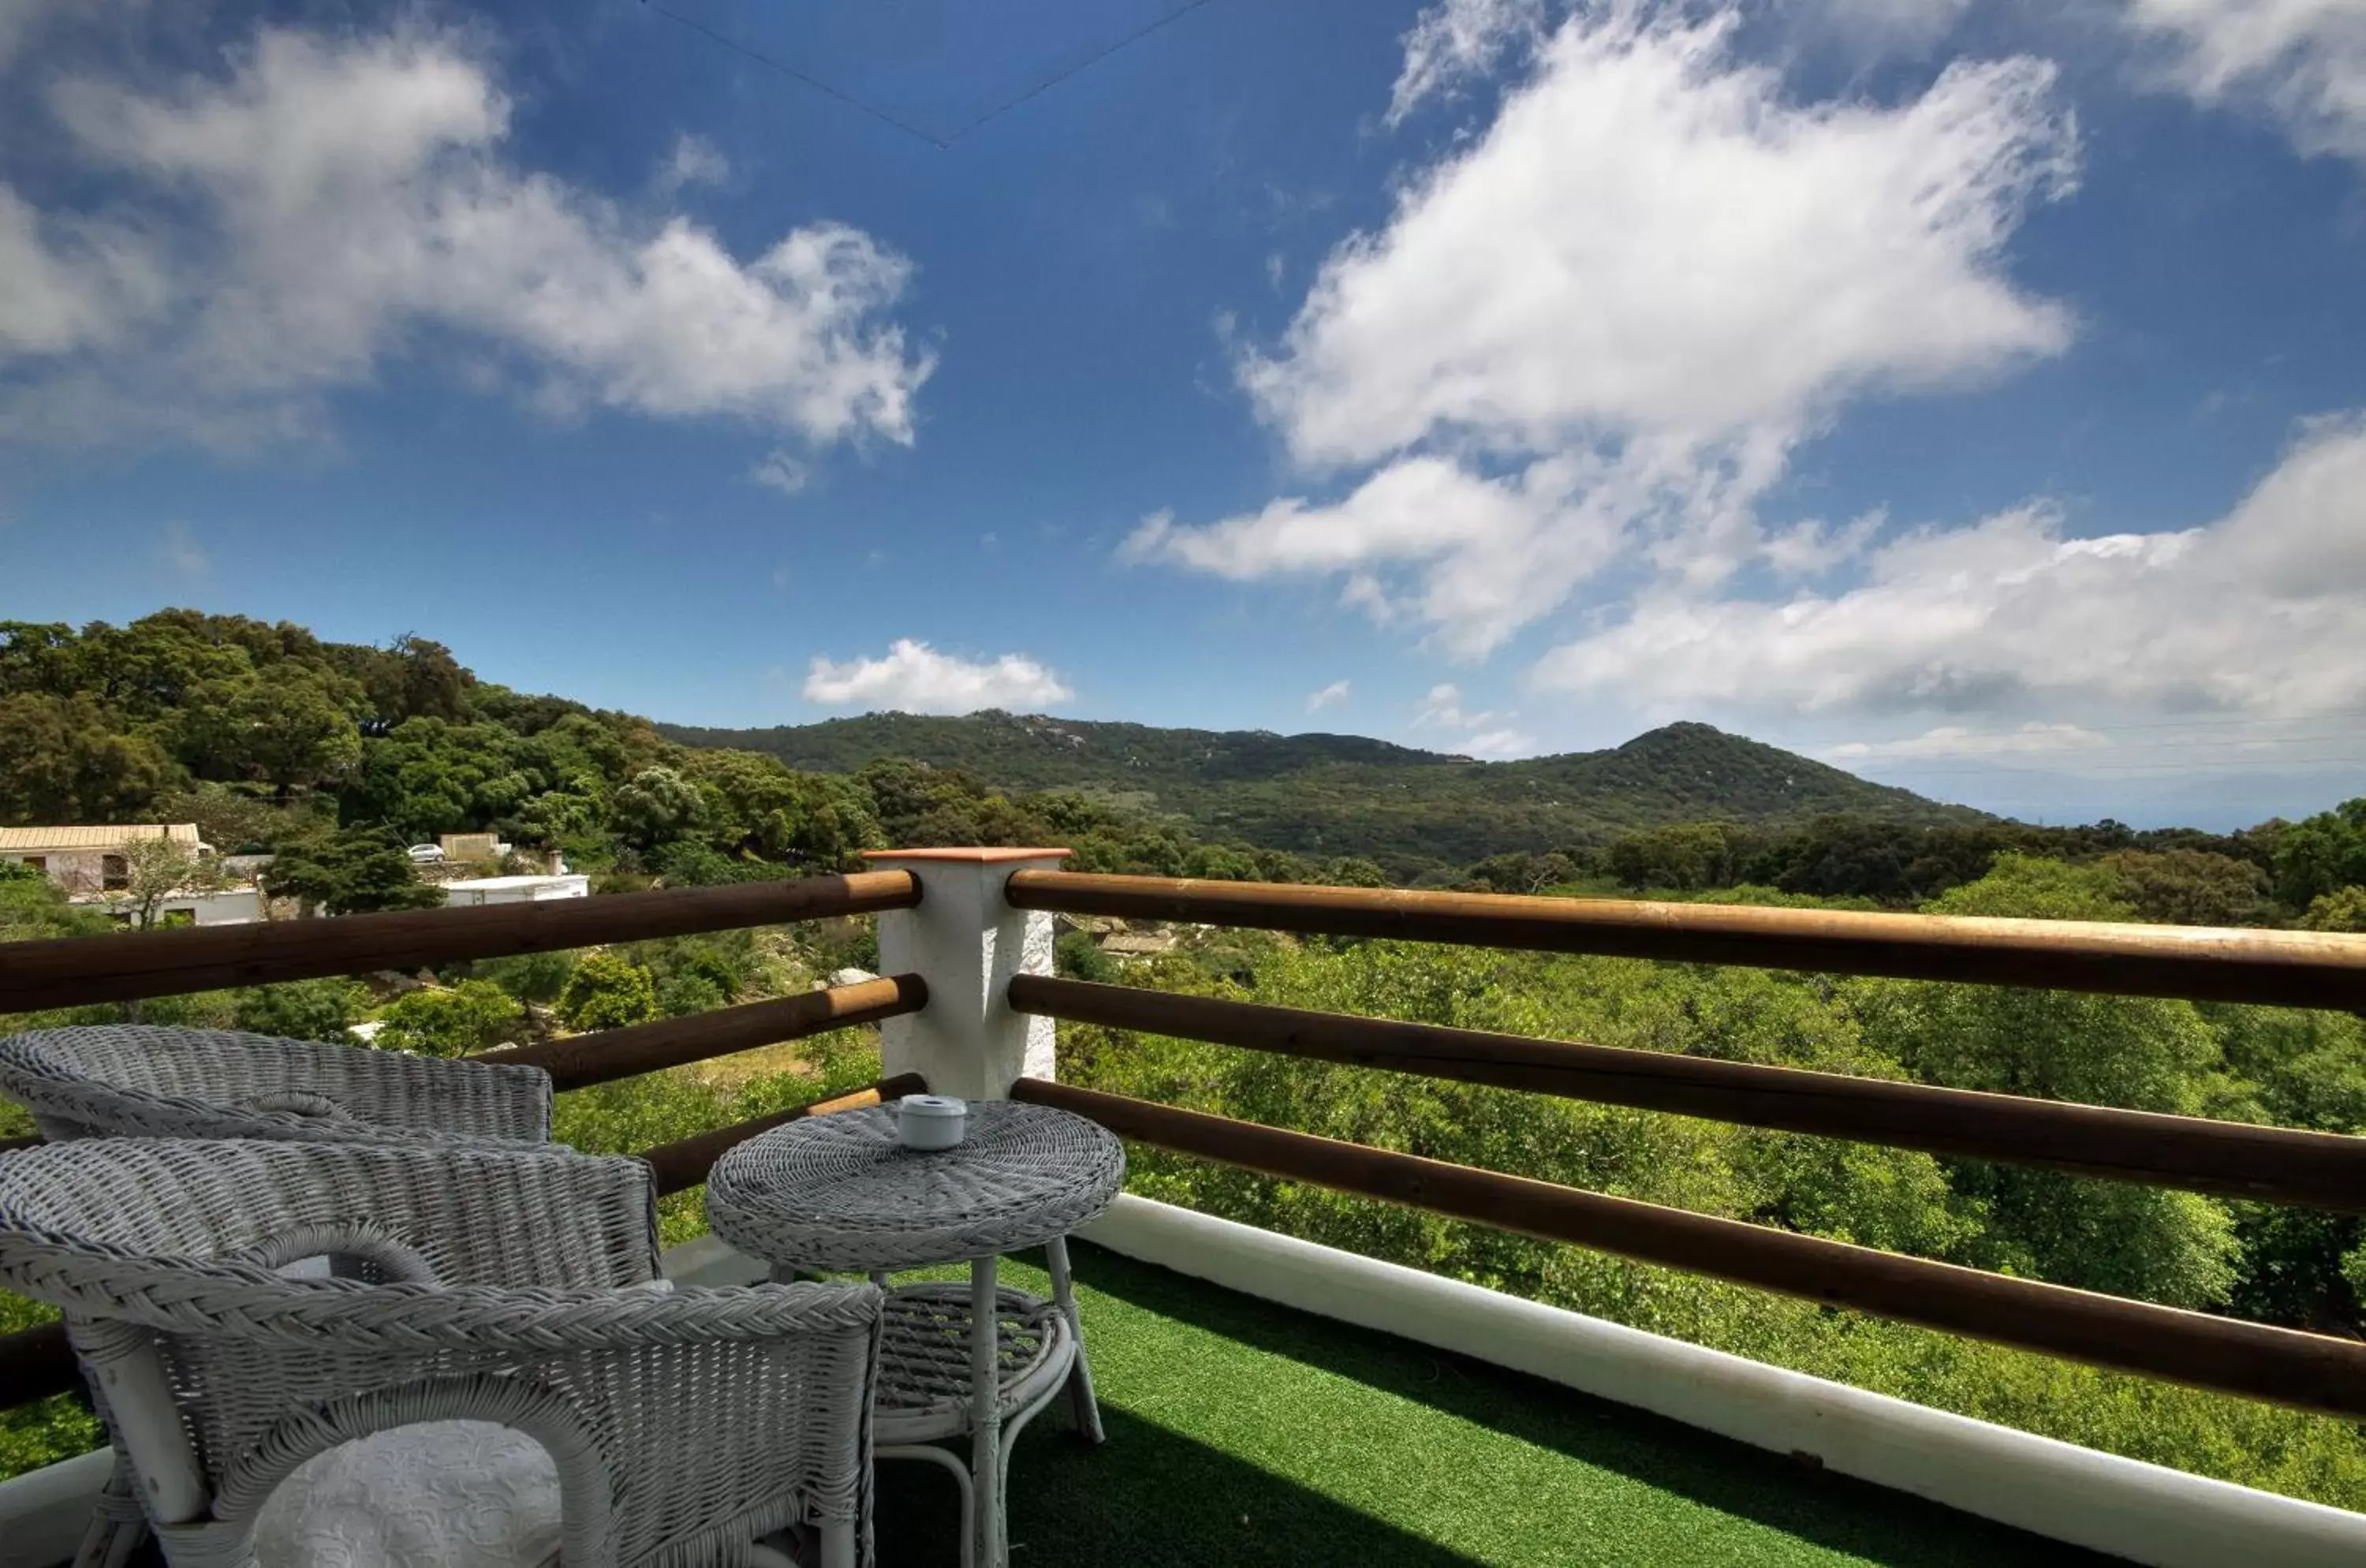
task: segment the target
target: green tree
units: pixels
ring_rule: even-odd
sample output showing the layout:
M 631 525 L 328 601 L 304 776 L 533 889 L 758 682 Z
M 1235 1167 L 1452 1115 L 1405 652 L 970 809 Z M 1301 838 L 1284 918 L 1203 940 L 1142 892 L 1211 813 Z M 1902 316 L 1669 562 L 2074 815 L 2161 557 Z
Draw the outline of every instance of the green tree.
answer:
M 1116 963 L 1102 952 L 1091 933 L 1079 930 L 1062 934 L 1054 943 L 1054 960 L 1057 972 L 1066 977 L 1099 983 L 1112 983 L 1118 978 Z
M 245 989 L 237 993 L 234 1026 L 239 1030 L 282 1038 L 351 1043 L 348 1027 L 357 1018 L 366 997 L 358 986 L 339 977 L 287 982 Z
M 558 789 L 568 782 L 535 749 L 499 725 L 455 724 L 433 716 L 406 719 L 387 735 L 365 742 L 359 768 L 339 799 L 344 821 L 384 823 L 411 841 L 428 840 L 442 832 L 481 829 L 500 818 L 525 814 L 540 795 Z
M 379 727 L 390 727 L 419 716 L 456 721 L 463 717 L 474 676 L 458 663 L 448 648 L 441 643 L 407 634 L 394 639 L 386 649 L 355 648 L 344 649 L 340 662 L 363 687 L 369 711 Z
M 2273 856 L 2275 889 L 2280 899 L 2291 908 L 2304 908 L 2319 897 L 2350 886 L 2366 885 L 2366 797 L 2360 797 L 2282 829 Z
M 1738 880 L 1745 834 L 1736 824 L 1696 821 L 1624 835 L 1611 845 L 1606 860 L 1611 873 L 1630 888 L 1687 891 L 1728 885 Z
M 114 929 L 110 919 L 99 910 L 70 903 L 63 890 L 58 887 L 45 873 L 17 862 L 0 862 L 0 942 L 39 940 L 59 937 L 106 934 Z
M 70 823 L 141 818 L 175 773 L 172 761 L 151 736 L 121 731 L 100 705 L 84 696 L 28 692 L 0 696 L 0 819 L 23 823 Z
M 660 767 L 643 769 L 614 794 L 612 808 L 617 834 L 635 848 L 648 853 L 693 830 L 703 820 L 706 804 L 697 788 L 674 769 Z
M 282 798 L 298 787 L 312 787 L 338 781 L 361 760 L 361 735 L 339 692 L 321 675 L 289 661 L 272 666 L 256 679 L 238 688 L 228 704 L 227 723 L 237 738 L 238 759 L 252 775 L 272 785 Z
M 2259 923 L 2270 916 L 2269 878 L 2256 864 L 2217 853 L 2187 849 L 2173 849 L 2160 852 L 2124 850 L 2104 856 L 2100 863 L 2120 879 L 2122 895 L 2143 920 L 2190 925 L 2231 926 Z
M 2203 1114 L 2229 1091 L 2217 1038 L 2194 1006 L 2185 1002 L 1980 986 L 1864 981 L 1847 990 L 1871 1042 L 1928 1082 L 1977 1090 L 2184 1114 Z M 2063 1282 L 2189 1307 L 2223 1303 L 2235 1284 L 2237 1243 L 2226 1206 L 2201 1196 L 1960 1160 L 1948 1167 L 1957 1192 L 1986 1209 L 1989 1227 L 1971 1255 L 1977 1262 Z M 2006 852 L 1984 878 L 1954 889 L 1925 907 L 1932 913 L 2088 919 L 2124 919 L 2130 911 L 2111 869 Z
M 296 897 L 309 911 L 316 907 L 336 914 L 441 907 L 445 902 L 442 889 L 421 881 L 400 839 L 382 829 L 350 828 L 282 848 L 264 873 L 264 886 L 272 897 Z
M 266 853 L 280 839 L 299 835 L 320 824 L 309 807 L 282 806 L 256 796 L 245 789 L 213 782 L 199 782 L 160 795 L 148 817 L 161 822 L 194 822 L 203 840 L 225 854 Z
M 471 1055 L 506 1043 L 517 1037 L 524 1017 L 522 1006 L 490 980 L 468 979 L 448 989 L 422 988 L 401 996 L 380 1015 L 384 1024 L 372 1042 L 377 1047 L 445 1057 Z
M 727 1005 L 727 997 L 711 980 L 701 975 L 685 973 L 669 976 L 656 984 L 654 994 L 654 1010 L 659 1015 L 669 1018 L 689 1016 L 715 1010 Z
M 167 837 L 131 840 L 121 846 L 122 885 L 108 895 L 113 907 L 130 913 L 137 929 L 146 931 L 157 925 L 163 905 L 175 895 L 202 895 L 223 891 L 233 885 L 213 856 L 200 854 L 193 847 Z
M 558 1002 L 559 1016 L 570 1030 L 586 1031 L 623 1027 L 652 1021 L 659 1014 L 651 971 L 615 953 L 598 952 L 582 958 L 565 987 Z
M 480 963 L 476 966 L 479 975 L 498 985 L 510 995 L 525 1003 L 549 1005 L 557 1002 L 574 971 L 577 960 L 563 951 L 516 955 Z
M 2305 929 L 2323 931 L 2344 932 L 2366 932 L 2366 886 L 2351 886 L 2317 895 L 2311 900 L 2299 923 Z

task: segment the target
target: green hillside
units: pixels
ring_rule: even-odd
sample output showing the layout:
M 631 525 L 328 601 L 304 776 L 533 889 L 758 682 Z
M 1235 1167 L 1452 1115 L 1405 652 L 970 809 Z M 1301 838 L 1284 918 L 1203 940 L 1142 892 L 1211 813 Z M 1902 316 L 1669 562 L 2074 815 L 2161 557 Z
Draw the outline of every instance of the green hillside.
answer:
M 1078 789 L 1177 818 L 1201 835 L 1320 856 L 1365 855 L 1400 872 L 1418 864 L 1460 865 L 1500 852 L 1600 842 L 1629 829 L 1709 818 L 1766 825 L 1842 813 L 1921 825 L 1978 821 L 1979 812 L 1937 803 L 1702 724 L 1682 723 L 1653 730 L 1612 750 L 1492 763 L 1346 735 L 1178 729 L 987 712 L 957 718 L 888 714 L 764 729 L 714 729 L 659 725 L 662 734 L 682 744 L 768 751 L 798 770 L 849 773 L 877 756 L 900 756 L 964 771 L 1009 790 Z

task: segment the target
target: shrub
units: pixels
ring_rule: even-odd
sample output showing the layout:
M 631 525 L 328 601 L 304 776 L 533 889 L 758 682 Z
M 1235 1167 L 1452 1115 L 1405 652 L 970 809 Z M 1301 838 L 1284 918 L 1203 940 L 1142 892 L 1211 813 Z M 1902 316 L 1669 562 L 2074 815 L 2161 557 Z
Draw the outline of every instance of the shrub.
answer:
M 558 1006 L 562 1020 L 570 1030 L 586 1031 L 622 1027 L 651 1021 L 659 1014 L 654 985 L 649 970 L 614 953 L 592 953 L 579 964 L 564 987 Z
M 577 961 L 572 954 L 561 952 L 521 954 L 478 964 L 479 976 L 496 984 L 521 1002 L 546 1005 L 557 1002 L 576 968 Z
M 470 979 L 446 990 L 419 990 L 401 997 L 381 1015 L 385 1025 L 373 1043 L 381 1048 L 405 1050 L 434 1056 L 457 1056 L 489 1049 L 513 1039 L 524 1016 L 522 1007 L 491 981 Z
M 240 1030 L 283 1038 L 351 1043 L 347 1029 L 359 1011 L 364 993 L 344 979 L 329 978 L 289 982 L 242 990 L 236 994 L 234 1025 Z

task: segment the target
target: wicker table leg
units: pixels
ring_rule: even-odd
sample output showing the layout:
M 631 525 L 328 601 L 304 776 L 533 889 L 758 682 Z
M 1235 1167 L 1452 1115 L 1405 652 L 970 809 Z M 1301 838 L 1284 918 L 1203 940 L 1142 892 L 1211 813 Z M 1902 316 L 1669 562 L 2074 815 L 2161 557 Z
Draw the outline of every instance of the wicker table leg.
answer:
M 997 1482 L 1001 1473 L 999 1448 L 997 1257 L 988 1254 L 972 1260 L 970 1342 L 974 1431 L 972 1470 L 976 1504 L 975 1513 L 977 1534 L 975 1560 L 983 1568 L 1007 1568 L 1002 1516 L 1004 1500 Z
M 1056 1235 L 1046 1244 L 1047 1260 L 1053 1283 L 1054 1301 L 1067 1323 L 1076 1345 L 1076 1360 L 1066 1387 L 1076 1428 L 1088 1442 L 1098 1445 L 1105 1440 L 1078 1313 L 1074 1297 L 1065 1237 Z

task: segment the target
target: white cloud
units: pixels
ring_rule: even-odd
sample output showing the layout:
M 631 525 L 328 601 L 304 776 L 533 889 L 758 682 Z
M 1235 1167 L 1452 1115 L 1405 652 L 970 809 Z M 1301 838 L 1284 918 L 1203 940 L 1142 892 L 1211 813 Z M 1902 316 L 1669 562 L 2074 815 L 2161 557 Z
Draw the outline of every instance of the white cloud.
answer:
M 175 520 L 165 525 L 158 547 L 158 558 L 175 575 L 194 581 L 211 577 L 212 560 L 186 523 Z
M 84 345 L 106 344 L 161 307 L 168 288 L 163 271 L 136 237 L 106 224 L 66 218 L 48 220 L 5 184 L 0 186 L 0 365 L 14 357 L 60 355 Z
M 1618 695 L 1670 712 L 1712 705 L 1770 712 L 2005 711 L 2041 701 L 2058 709 L 2079 702 L 2110 713 L 2311 715 L 2366 708 L 2366 414 L 2313 421 L 2283 459 L 2227 516 L 2203 527 L 2071 538 L 2053 508 L 2035 503 L 1957 530 L 1908 535 L 1870 553 L 1864 583 L 1848 592 L 1777 600 L 1713 599 L 1666 592 L 1647 594 L 1623 621 L 1552 651 L 1535 672 L 1546 689 Z
M 1495 719 L 1498 716 L 1492 711 L 1466 712 L 1462 706 L 1462 694 L 1453 683 L 1438 683 L 1432 688 L 1422 701 L 1412 722 L 1412 728 L 1478 728 Z
M 1786 427 L 1860 389 L 1958 384 L 2065 346 L 2070 323 L 2060 307 L 2023 296 L 1997 270 L 2002 245 L 2029 200 L 2061 190 L 2073 156 L 2069 128 L 2049 107 L 2053 68 L 2034 60 L 1958 63 L 1902 106 L 1789 103 L 1774 71 L 1729 59 L 1732 17 L 1692 27 L 1645 22 L 1619 12 L 1565 24 L 1484 137 L 1411 186 L 1381 234 L 1355 236 L 1331 255 L 1277 355 L 1245 366 L 1245 385 L 1303 461 L 1372 462 L 1429 436 L 1459 432 L 1531 450 L 1610 428 L 1661 431 L 1706 439 L 1767 423 Z
M 809 467 L 783 449 L 776 448 L 770 452 L 750 469 L 748 476 L 751 481 L 784 495 L 795 495 L 806 488 L 811 478 Z
M 1767 538 L 1753 516 L 1796 446 L 1853 396 L 1960 387 L 2061 349 L 2072 334 L 2068 313 L 2018 288 L 2004 273 L 2004 250 L 2024 210 L 2069 188 L 2076 135 L 2051 98 L 2052 66 L 2029 59 L 1955 63 L 1924 91 L 1896 104 L 1795 101 L 1774 72 L 1731 56 L 1738 11 L 1698 21 L 1654 19 L 1625 3 L 1572 18 L 1543 44 L 1492 125 L 1406 186 L 1387 226 L 1339 244 L 1271 353 L 1250 353 L 1239 376 L 1261 413 L 1303 466 L 1362 474 L 1343 500 L 1292 498 L 1199 527 L 1155 518 L 1129 541 L 1129 555 L 1247 581 L 1285 574 L 1346 577 L 1350 601 L 1427 627 L 1454 656 L 1479 658 L 1626 559 L 1712 586 L 1753 558 L 1790 570 L 1829 565 L 1841 552 L 1822 531 Z M 1488 6 L 1448 6 L 1433 39 L 1502 19 Z M 1407 65 L 1459 55 L 1409 34 Z
M 1826 760 L 1837 762 L 1895 759 L 1955 759 L 2086 751 L 2110 745 L 2108 737 L 2075 724 L 2031 722 L 2010 731 L 1977 731 L 1962 726 L 1937 726 L 1919 735 L 1892 740 L 1871 742 L 1850 742 L 1829 748 L 1821 753 Z
M 973 661 L 938 652 L 927 643 L 908 638 L 896 640 L 884 657 L 836 661 L 816 656 L 801 690 L 807 700 L 830 705 L 924 713 L 966 713 L 987 707 L 1017 708 L 1043 705 L 1070 699 L 1075 693 L 1045 666 L 1021 654 L 1006 654 L 990 662 Z
M 1805 20 L 1854 58 L 1865 62 L 1887 58 L 1924 59 L 1953 32 L 1971 7 L 1972 0 L 1807 0 Z
M 727 158 L 710 141 L 693 132 L 679 133 L 665 163 L 660 167 L 653 184 L 659 194 L 670 197 L 688 186 L 721 184 L 729 177 L 730 166 Z
M 1507 728 L 1485 731 L 1469 737 L 1460 743 L 1461 753 L 1482 760 L 1500 760 L 1533 754 L 1538 749 L 1537 738 L 1518 730 Z
M 1345 700 L 1350 695 L 1351 682 L 1346 679 L 1331 683 L 1310 694 L 1306 699 L 1305 710 L 1309 715 Z
M 1393 129 L 1425 100 L 1454 92 L 1495 68 L 1506 55 L 1541 40 L 1546 24 L 1545 0 L 1441 0 L 1420 14 L 1402 39 L 1405 56 L 1384 122 Z
M 45 336 L 24 325 L 31 308 L 0 316 L 0 361 L 18 373 L 0 412 L 0 431 L 32 439 L 266 439 L 321 426 L 328 393 L 369 383 L 384 363 L 456 340 L 558 412 L 603 408 L 663 418 L 724 416 L 825 442 L 861 436 L 910 441 L 913 397 L 932 366 L 885 317 L 910 276 L 910 264 L 859 229 L 822 221 L 791 230 L 752 260 L 736 258 L 712 232 L 679 217 L 644 223 L 604 198 L 513 164 L 506 153 L 511 106 L 486 66 L 458 38 L 413 26 L 371 36 L 265 29 L 231 56 L 227 73 L 160 85 L 84 74 L 60 77 L 46 96 L 72 158 L 119 199 L 100 210 L 29 212 L 13 190 L 0 203 L 0 251 L 53 302 Z
M 2366 162 L 2366 5 L 2357 0 L 2130 0 L 2125 16 L 2130 28 L 2165 42 L 2172 51 L 2169 81 L 2203 106 L 2236 103 L 2264 109 L 2275 118 L 2304 153 L 2339 155 Z
M 1488 710 L 1472 712 L 1464 707 L 1462 692 L 1453 683 L 1436 684 L 1421 701 L 1409 728 L 1414 730 L 1438 729 L 1471 732 L 1447 742 L 1455 752 L 1486 760 L 1531 754 L 1537 750 L 1536 738 L 1504 722 L 1518 716 L 1515 713 Z

